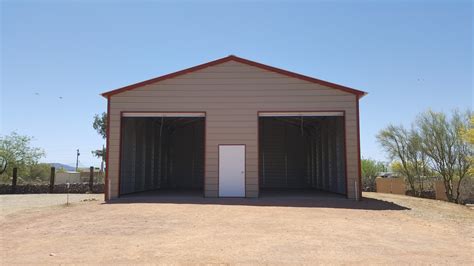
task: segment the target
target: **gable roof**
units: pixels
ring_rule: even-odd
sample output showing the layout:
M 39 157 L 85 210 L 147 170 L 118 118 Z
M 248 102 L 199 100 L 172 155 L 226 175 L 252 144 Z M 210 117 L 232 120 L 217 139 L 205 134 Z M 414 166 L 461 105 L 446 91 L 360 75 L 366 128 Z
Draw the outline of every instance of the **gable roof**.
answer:
M 209 67 L 224 63 L 230 61 L 234 61 L 256 67 L 291 77 L 299 79 L 318 84 L 350 93 L 356 95 L 359 99 L 368 93 L 366 92 L 337 84 L 326 81 L 303 75 L 278 68 L 270 66 L 249 60 L 232 55 L 229 56 L 179 71 L 168 74 L 137 83 L 113 90 L 100 94 L 107 98 L 113 95 L 157 82 L 172 78 L 189 73 Z

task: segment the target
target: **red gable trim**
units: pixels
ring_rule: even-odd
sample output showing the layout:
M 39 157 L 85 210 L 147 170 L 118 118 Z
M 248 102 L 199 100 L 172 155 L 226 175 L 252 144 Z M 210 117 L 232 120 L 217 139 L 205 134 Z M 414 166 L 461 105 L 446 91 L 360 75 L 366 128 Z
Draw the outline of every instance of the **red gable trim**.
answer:
M 103 93 L 101 94 L 106 98 L 119 93 L 130 90 L 164 80 L 172 78 L 189 73 L 208 67 L 220 64 L 226 62 L 230 61 L 234 61 L 238 62 L 263 69 L 274 72 L 291 77 L 322 85 L 357 95 L 359 99 L 368 93 L 365 92 L 333 83 L 303 75 L 281 69 L 266 65 L 256 62 L 245 59 L 232 55 L 226 57 L 196 66 L 172 73 L 127 86 L 114 90 Z

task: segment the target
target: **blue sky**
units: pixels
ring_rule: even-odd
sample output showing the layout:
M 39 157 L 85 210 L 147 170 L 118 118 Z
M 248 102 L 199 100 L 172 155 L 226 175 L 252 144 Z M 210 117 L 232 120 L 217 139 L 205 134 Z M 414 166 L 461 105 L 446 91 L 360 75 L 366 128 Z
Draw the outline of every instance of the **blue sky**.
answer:
M 1 1 L 1 87 L 0 134 L 7 134 L 13 131 L 35 137 L 34 145 L 44 148 L 48 156 L 42 161 L 51 162 L 74 163 L 76 148 L 81 150 L 81 165 L 98 165 L 99 161 L 89 153 L 105 143 L 91 127 L 93 115 L 106 110 L 106 101 L 98 95 L 103 92 L 232 54 L 281 68 L 367 91 L 369 95 L 360 100 L 362 156 L 385 160 L 385 155 L 374 138 L 377 132 L 390 123 L 410 125 L 418 113 L 431 108 L 439 111 L 472 108 L 473 98 L 473 6 L 471 1 L 382 1 L 276 1 L 227 1 L 223 3 L 212 1 L 201 3 L 189 1 L 176 4 L 163 1 L 66 1 Z

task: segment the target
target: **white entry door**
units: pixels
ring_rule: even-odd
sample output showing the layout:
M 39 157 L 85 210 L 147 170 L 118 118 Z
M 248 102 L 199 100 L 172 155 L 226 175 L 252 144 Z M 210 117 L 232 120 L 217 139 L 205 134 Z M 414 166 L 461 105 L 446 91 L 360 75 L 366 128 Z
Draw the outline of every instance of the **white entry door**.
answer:
M 245 197 L 245 145 L 219 145 L 219 197 Z

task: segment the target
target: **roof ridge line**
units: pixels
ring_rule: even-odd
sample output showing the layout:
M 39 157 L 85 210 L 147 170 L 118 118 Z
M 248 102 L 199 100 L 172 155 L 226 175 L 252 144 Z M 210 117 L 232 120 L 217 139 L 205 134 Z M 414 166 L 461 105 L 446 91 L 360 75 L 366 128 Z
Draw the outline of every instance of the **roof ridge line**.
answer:
M 284 75 L 295 78 L 318 84 L 340 90 L 356 95 L 359 99 L 368 93 L 359 90 L 334 83 L 318 79 L 282 69 L 260 63 L 239 57 L 231 54 L 231 55 L 192 67 L 160 76 L 155 78 L 136 83 L 130 85 L 106 92 L 100 94 L 104 97 L 108 98 L 113 95 L 157 82 L 175 77 L 189 73 L 233 60 L 237 62 L 245 64 L 263 69 Z

